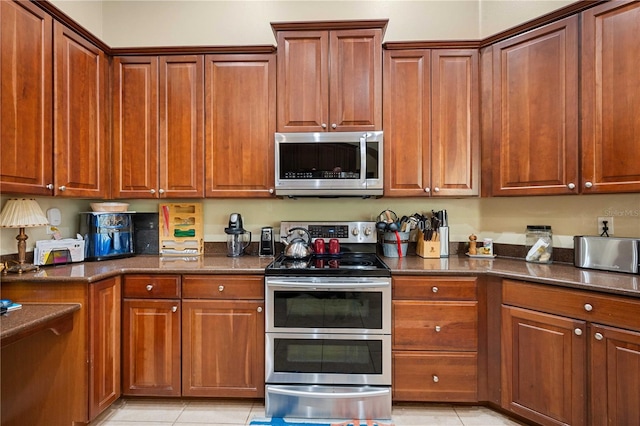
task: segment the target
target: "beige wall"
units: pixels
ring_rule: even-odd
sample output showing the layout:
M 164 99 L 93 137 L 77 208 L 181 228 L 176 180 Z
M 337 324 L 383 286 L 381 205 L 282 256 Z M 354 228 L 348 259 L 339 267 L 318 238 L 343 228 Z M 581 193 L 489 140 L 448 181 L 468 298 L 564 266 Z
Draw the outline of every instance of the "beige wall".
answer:
M 566 0 L 440 0 L 416 1 L 390 0 L 370 1 L 200 1 L 160 1 L 106 0 L 102 1 L 64 0 L 51 0 L 54 4 L 112 47 L 139 46 L 220 45 L 276 44 L 269 22 L 310 20 L 373 19 L 390 19 L 384 41 L 436 40 L 441 39 L 480 39 L 562 7 L 573 2 Z

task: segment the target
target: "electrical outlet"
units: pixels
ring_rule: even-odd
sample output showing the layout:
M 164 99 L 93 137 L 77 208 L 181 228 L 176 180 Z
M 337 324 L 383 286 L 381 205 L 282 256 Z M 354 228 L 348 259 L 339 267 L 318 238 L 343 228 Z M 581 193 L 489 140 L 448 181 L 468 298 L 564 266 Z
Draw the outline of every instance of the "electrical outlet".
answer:
M 604 222 L 606 221 L 607 230 L 606 233 L 610 236 L 614 235 L 614 222 L 613 217 L 598 217 L 597 220 L 597 235 L 601 235 L 603 234 L 604 230 Z

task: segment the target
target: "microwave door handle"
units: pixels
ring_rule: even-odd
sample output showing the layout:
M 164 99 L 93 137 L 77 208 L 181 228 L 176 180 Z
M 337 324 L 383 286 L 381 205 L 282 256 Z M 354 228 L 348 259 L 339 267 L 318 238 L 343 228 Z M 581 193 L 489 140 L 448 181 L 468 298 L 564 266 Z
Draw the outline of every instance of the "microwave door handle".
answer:
M 311 393 L 315 397 L 319 397 L 332 399 L 341 398 L 354 398 L 378 396 L 384 396 L 389 394 L 389 389 L 351 392 L 322 392 L 315 390 L 312 391 L 291 389 L 275 386 L 270 386 L 267 392 L 278 394 L 302 397 L 309 397 Z
M 360 167 L 360 183 L 362 187 L 366 187 L 367 180 L 366 179 L 366 175 L 367 169 L 366 165 L 367 143 L 367 133 L 364 133 L 360 138 L 360 154 L 361 158 Z

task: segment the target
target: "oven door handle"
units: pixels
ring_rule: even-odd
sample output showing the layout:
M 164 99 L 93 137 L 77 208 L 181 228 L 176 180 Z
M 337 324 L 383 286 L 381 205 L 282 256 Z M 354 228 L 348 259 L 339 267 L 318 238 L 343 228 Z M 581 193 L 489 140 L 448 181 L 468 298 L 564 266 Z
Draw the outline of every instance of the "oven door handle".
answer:
M 374 390 L 351 392 L 328 392 L 314 391 L 290 389 L 277 386 L 269 386 L 268 392 L 271 393 L 300 397 L 307 397 L 312 394 L 315 397 L 321 397 L 330 399 L 345 398 L 357 398 L 379 396 L 384 396 L 389 394 L 389 388 L 386 388 L 378 390 Z
M 291 282 L 276 280 L 269 280 L 267 287 L 272 288 L 281 287 L 289 290 L 294 289 L 304 290 L 323 289 L 331 289 L 344 291 L 345 290 L 367 288 L 380 288 L 389 287 L 389 282 L 378 282 L 374 281 L 364 282 L 354 282 L 344 283 L 344 285 L 339 285 L 335 282 L 321 283 L 317 282 L 313 282 L 301 284 L 300 281 L 295 282 Z

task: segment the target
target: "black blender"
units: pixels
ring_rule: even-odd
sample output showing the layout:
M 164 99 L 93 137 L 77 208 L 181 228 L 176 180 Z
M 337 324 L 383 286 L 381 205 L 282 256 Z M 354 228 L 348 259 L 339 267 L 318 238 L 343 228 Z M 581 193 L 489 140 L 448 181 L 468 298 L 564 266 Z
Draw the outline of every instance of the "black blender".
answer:
M 244 250 L 248 247 L 251 242 L 251 232 L 246 231 L 243 227 L 243 223 L 241 215 L 238 213 L 232 213 L 229 218 L 228 227 L 224 229 L 227 236 L 227 249 L 228 251 L 227 256 L 234 257 L 240 256 L 244 254 Z

